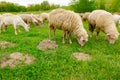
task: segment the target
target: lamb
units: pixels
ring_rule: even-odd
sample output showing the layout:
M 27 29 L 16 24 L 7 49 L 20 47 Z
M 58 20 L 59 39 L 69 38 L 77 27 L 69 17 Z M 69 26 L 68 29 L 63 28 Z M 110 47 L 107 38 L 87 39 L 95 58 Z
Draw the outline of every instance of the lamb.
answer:
M 117 41 L 119 34 L 119 33 L 116 28 L 115 23 L 113 19 L 113 18 L 112 14 L 106 11 L 100 10 L 96 10 L 94 11 L 90 14 L 89 19 L 90 22 L 90 15 L 92 17 L 93 15 L 97 18 L 95 19 L 94 17 L 95 21 L 94 20 L 95 24 L 94 22 L 94 28 L 92 28 L 93 32 L 95 28 L 97 33 L 97 37 L 98 37 L 100 30 L 105 33 L 110 44 L 114 44 L 115 42 L 116 39 Z M 97 12 L 97 16 L 93 14 L 95 14 L 96 14 Z
M 113 18 L 116 24 L 119 24 L 119 28 L 120 26 L 120 15 L 116 14 L 113 14 Z
M 38 21 L 30 14 L 18 14 L 18 16 L 20 16 L 23 20 L 23 21 L 29 25 L 29 27 L 31 23 L 33 23 L 37 25 L 38 23 Z
M 63 30 L 63 34 L 64 32 L 63 37 L 63 43 L 64 41 L 65 34 L 67 36 L 66 34 L 68 34 L 69 37 L 72 33 L 76 38 L 77 38 L 78 42 L 81 46 L 85 46 L 84 45 L 88 40 L 88 35 L 85 29 L 84 29 L 82 21 L 78 14 L 72 11 L 61 9 L 56 9 L 52 11 L 49 13 L 49 26 L 50 30 L 49 37 L 52 29 L 53 31 L 54 29 L 54 38 L 55 36 L 55 30 L 58 29 Z M 69 42 L 71 43 L 70 36 L 69 38 Z
M 19 34 L 17 32 L 17 27 L 18 25 L 23 27 L 26 31 L 27 33 L 29 30 L 28 26 L 22 19 L 22 18 L 16 15 L 13 15 L 9 16 L 2 16 L 0 23 L 0 34 L 1 32 L 1 27 L 3 26 L 7 26 L 12 24 L 14 26 L 15 34 L 15 35 Z

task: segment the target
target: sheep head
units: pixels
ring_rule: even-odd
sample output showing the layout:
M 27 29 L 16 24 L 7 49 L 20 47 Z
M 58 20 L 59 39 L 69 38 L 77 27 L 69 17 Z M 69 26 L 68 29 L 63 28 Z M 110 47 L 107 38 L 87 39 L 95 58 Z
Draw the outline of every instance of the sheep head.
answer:
M 83 36 L 79 37 L 81 38 L 77 38 L 78 42 L 81 46 L 84 46 L 85 44 L 88 40 L 88 38 Z
M 116 39 L 117 39 L 119 34 L 117 35 L 118 34 L 111 35 L 113 34 L 107 34 L 107 38 L 110 44 L 114 44 Z

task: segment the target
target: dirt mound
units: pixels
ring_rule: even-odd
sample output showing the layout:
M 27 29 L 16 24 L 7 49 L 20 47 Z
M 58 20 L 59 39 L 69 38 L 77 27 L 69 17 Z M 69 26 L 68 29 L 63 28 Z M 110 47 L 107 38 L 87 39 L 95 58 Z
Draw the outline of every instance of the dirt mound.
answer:
M 36 59 L 35 58 L 27 54 L 25 55 L 21 53 L 17 52 L 16 52 L 14 53 L 13 53 L 4 57 L 5 58 L 1 59 L 0 64 L 0 68 L 5 68 L 3 67 L 10 66 L 8 67 L 13 68 L 19 65 L 25 64 L 29 64 L 34 63 L 32 62 Z
M 4 41 L 0 41 L 0 48 L 3 49 L 7 48 L 8 47 L 14 47 L 15 45 L 15 44 L 8 42 Z
M 91 59 L 91 56 L 87 54 L 81 53 L 73 53 L 73 55 L 77 60 L 81 60 L 86 61 Z
M 58 46 L 55 41 L 47 40 L 43 40 L 42 43 L 41 41 L 37 47 L 39 49 L 43 51 L 50 50 L 52 50 L 58 47 Z

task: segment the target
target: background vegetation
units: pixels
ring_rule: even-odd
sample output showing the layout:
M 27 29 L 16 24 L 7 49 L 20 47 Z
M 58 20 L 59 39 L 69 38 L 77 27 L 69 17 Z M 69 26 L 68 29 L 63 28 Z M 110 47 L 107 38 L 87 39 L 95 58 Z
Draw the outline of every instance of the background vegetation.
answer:
M 44 1 L 41 3 L 36 4 L 32 4 L 27 7 L 18 5 L 19 4 L 15 4 L 8 2 L 0 2 L 0 12 L 18 12 L 33 11 L 43 11 L 50 10 L 61 7 L 63 8 L 72 10 L 76 12 L 87 12 L 97 9 L 102 9 L 112 12 L 119 12 L 120 10 L 120 6 L 119 8 L 120 4 L 120 0 L 71 0 L 71 3 L 67 6 L 62 6 L 53 4 L 49 4 L 49 3 L 48 1 Z
M 76 12 L 86 12 L 91 11 L 97 9 L 102 9 L 112 12 L 119 12 L 120 10 L 120 6 L 119 8 L 120 4 L 120 0 L 72 0 L 71 4 L 71 8 Z

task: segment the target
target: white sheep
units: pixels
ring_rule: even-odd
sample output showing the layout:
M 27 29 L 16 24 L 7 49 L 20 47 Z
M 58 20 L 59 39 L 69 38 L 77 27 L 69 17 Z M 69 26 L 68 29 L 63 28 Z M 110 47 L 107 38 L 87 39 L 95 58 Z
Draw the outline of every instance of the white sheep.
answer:
M 26 23 L 30 26 L 31 23 L 38 24 L 38 21 L 31 15 L 33 14 L 18 14 L 18 16 L 20 16 L 24 21 Z
M 55 35 L 55 31 L 56 29 L 60 29 L 63 30 L 64 34 L 63 35 L 63 41 L 64 43 L 64 38 L 66 34 L 69 36 L 72 34 L 77 38 L 78 42 L 81 46 L 85 46 L 84 45 L 88 40 L 88 36 L 86 30 L 84 29 L 82 21 L 78 14 L 72 11 L 70 11 L 62 9 L 56 9 L 52 11 L 49 13 L 49 23 L 50 33 L 52 29 L 53 31 L 54 29 L 54 37 Z M 71 43 L 70 36 L 69 38 L 69 42 Z
M 42 13 L 37 17 L 41 19 L 42 19 L 42 23 L 44 23 L 46 19 L 47 20 L 48 20 L 49 14 L 50 13 Z
M 116 24 L 118 24 L 120 28 L 120 16 L 120 15 L 116 14 L 113 14 L 113 18 Z
M 93 32 L 95 28 L 96 23 L 95 22 L 95 21 L 100 14 L 105 13 L 107 12 L 104 10 L 95 10 L 93 11 L 92 11 L 88 18 L 88 23 L 89 27 L 90 37 L 92 37 Z
M 33 17 L 34 18 L 39 22 L 37 23 L 43 23 L 43 20 L 40 16 L 39 18 L 39 14 L 31 14 Z
M 82 20 L 84 21 L 88 20 L 89 14 L 90 16 L 90 12 L 85 12 L 82 16 Z
M 116 39 L 118 39 L 119 33 L 116 28 L 115 23 L 113 19 L 113 18 L 112 14 L 106 11 L 100 10 L 102 11 L 98 10 L 93 11 L 90 15 L 92 16 L 90 17 L 95 16 L 96 16 L 95 23 L 93 24 L 95 24 L 93 28 L 92 27 L 93 32 L 95 28 L 96 29 L 97 35 L 98 38 L 98 35 L 100 31 L 100 30 L 104 32 L 105 33 L 110 44 L 114 44 Z M 95 15 L 97 12 L 97 16 Z
M 22 18 L 16 15 L 12 15 L 10 16 L 2 16 L 0 23 L 0 34 L 1 32 L 1 27 L 3 26 L 7 26 L 12 24 L 14 26 L 15 34 L 15 35 L 19 34 L 17 32 L 17 26 L 22 26 L 26 31 L 27 33 L 29 30 L 28 26 L 22 19 Z

